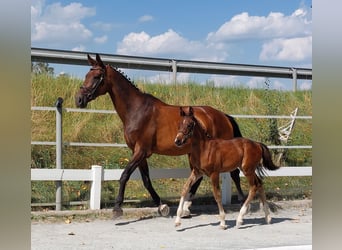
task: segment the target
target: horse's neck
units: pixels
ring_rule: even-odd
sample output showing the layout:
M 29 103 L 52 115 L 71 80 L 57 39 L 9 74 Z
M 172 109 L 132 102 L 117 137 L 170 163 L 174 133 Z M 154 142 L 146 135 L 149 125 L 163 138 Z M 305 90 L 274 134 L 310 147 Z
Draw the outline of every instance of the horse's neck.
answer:
M 109 94 L 111 98 L 115 109 L 124 124 L 126 123 L 127 118 L 131 116 L 131 114 L 137 112 L 137 109 L 141 106 L 144 99 L 144 94 L 141 92 L 119 72 L 113 69 L 113 75 L 111 78 L 112 83 L 110 88 Z

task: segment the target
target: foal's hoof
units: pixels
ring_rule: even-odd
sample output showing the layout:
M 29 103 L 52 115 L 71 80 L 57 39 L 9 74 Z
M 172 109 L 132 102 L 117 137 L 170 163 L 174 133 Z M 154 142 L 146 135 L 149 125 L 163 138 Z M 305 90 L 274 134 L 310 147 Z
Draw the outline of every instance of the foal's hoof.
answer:
M 122 208 L 118 207 L 119 208 L 114 208 L 113 211 L 113 219 L 116 219 L 122 216 L 123 215 L 123 211 Z
M 190 210 L 183 210 L 182 215 L 181 213 L 181 218 L 191 218 L 191 215 Z
M 169 215 L 170 211 L 170 209 L 168 205 L 167 204 L 163 204 L 158 207 L 158 212 L 161 216 L 166 217 Z
M 243 222 L 244 221 L 236 221 L 236 227 L 238 230 L 241 226 Z
M 271 224 L 271 220 L 272 220 L 271 216 L 267 216 L 265 219 L 265 221 L 267 224 Z
M 175 225 L 175 227 L 179 227 L 181 224 L 181 222 L 176 222 Z

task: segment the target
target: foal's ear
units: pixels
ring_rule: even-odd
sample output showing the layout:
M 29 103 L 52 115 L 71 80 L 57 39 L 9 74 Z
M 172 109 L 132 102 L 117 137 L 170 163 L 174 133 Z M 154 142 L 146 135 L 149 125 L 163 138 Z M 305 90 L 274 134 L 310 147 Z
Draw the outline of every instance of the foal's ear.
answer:
M 180 107 L 180 114 L 182 117 L 186 115 L 182 107 Z
M 95 61 L 93 58 L 91 58 L 89 54 L 87 56 L 89 65 L 93 67 L 97 65 L 96 59 Z
M 189 109 L 189 116 L 193 116 L 194 114 L 194 112 L 192 106 L 190 106 Z
M 99 54 L 96 54 L 96 61 L 98 65 L 99 66 L 103 69 L 105 69 L 105 66 L 102 60 L 103 59 L 101 59 Z

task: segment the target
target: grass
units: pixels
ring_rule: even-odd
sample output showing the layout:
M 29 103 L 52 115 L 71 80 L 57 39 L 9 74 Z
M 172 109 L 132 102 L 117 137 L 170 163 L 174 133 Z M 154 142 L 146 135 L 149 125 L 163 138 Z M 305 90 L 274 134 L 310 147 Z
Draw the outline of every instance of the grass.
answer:
M 214 87 L 210 84 L 200 85 L 195 83 L 166 85 L 162 84 L 151 84 L 144 82 L 136 82 L 137 87 L 144 92 L 150 93 L 169 104 L 186 105 L 210 105 L 229 114 L 264 115 L 289 115 L 295 107 L 299 108 L 298 115 L 312 115 L 312 91 L 299 91 L 295 92 L 258 89 L 250 89 L 239 87 Z M 123 135 L 122 123 L 116 114 L 104 114 L 63 112 L 63 140 L 71 142 L 92 142 L 125 143 Z M 64 99 L 63 107 L 74 108 L 74 95 L 82 84 L 81 80 L 66 76 L 54 77 L 46 75 L 32 75 L 31 84 L 31 106 L 54 106 L 57 96 Z M 63 150 L 63 162 L 64 168 L 88 168 L 95 163 L 108 169 L 124 168 L 131 155 L 131 151 L 126 148 L 66 147 Z M 282 199 L 311 197 L 312 177 L 274 177 L 265 179 L 266 194 L 276 199 Z M 249 119 L 237 118 L 242 134 L 246 137 L 263 142 L 269 145 L 274 145 L 271 134 L 274 127 L 282 125 L 287 120 Z M 32 111 L 31 141 L 55 141 L 55 113 L 47 111 Z M 55 168 L 55 146 L 47 146 L 33 145 L 31 149 L 32 161 L 31 168 Z M 63 198 L 65 202 L 74 201 L 80 201 L 89 199 L 89 183 L 79 182 L 65 182 L 63 186 Z M 291 138 L 289 145 L 312 145 L 312 120 L 297 120 Z M 179 193 L 185 180 L 164 179 L 152 181 L 160 197 L 173 200 Z M 54 182 L 32 182 L 32 202 L 54 202 L 55 189 Z M 150 168 L 188 167 L 187 156 L 174 157 L 158 155 L 152 155 L 148 160 Z M 312 151 L 307 149 L 294 150 L 287 150 L 284 165 L 293 166 L 312 166 Z M 128 181 L 125 198 L 147 202 L 151 200 L 141 181 Z M 109 206 L 115 198 L 118 188 L 118 182 L 105 182 L 103 186 L 102 197 L 105 206 Z M 100 109 L 113 110 L 113 106 L 108 95 L 97 98 L 89 104 L 88 109 Z M 207 179 L 201 186 L 199 190 L 199 197 L 211 196 L 211 188 Z M 243 182 L 243 189 L 247 191 L 247 187 Z

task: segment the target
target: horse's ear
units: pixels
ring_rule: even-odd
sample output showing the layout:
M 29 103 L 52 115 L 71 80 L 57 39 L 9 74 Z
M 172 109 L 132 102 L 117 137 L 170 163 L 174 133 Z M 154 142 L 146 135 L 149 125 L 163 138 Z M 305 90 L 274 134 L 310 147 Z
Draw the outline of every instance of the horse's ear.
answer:
M 99 54 L 96 54 L 96 59 L 98 66 L 99 66 L 103 69 L 105 69 L 105 66 L 102 60 L 103 59 L 101 59 Z
M 185 116 L 185 113 L 182 107 L 180 107 L 180 114 L 182 117 Z
M 87 56 L 89 65 L 93 67 L 96 66 L 97 62 L 92 58 L 91 58 L 89 54 Z

